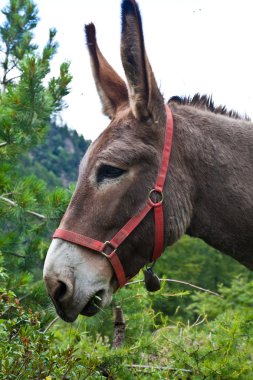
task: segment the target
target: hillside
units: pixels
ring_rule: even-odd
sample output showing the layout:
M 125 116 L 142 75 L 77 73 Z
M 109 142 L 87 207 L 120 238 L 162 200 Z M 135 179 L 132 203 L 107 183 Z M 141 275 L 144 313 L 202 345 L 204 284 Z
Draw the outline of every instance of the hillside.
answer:
M 78 173 L 78 166 L 90 143 L 90 141 L 85 139 L 74 130 L 69 129 L 66 125 L 60 127 L 53 123 L 52 123 L 42 143 L 36 147 L 27 154 L 23 156 L 20 169 L 25 175 L 32 174 L 48 183 L 49 187 L 60 186 L 67 186 L 72 182 L 76 181 Z

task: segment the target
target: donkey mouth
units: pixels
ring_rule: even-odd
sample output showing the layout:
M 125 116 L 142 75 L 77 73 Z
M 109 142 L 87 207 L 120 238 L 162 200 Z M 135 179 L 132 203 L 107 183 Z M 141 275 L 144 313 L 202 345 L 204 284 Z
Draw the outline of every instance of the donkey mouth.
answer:
M 96 294 L 91 297 L 89 301 L 86 305 L 82 310 L 80 314 L 84 315 L 85 316 L 92 316 L 99 312 L 101 310 L 102 306 L 102 302 L 104 294 L 104 290 L 99 290 L 101 291 L 96 292 Z

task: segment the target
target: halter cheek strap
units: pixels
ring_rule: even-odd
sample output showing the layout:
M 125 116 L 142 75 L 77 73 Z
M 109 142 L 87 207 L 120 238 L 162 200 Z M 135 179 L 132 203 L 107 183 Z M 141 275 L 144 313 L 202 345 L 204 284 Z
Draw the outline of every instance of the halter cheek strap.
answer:
M 126 277 L 125 272 L 117 253 L 117 249 L 140 223 L 151 210 L 154 209 L 154 222 L 155 226 L 154 249 L 152 259 L 153 262 L 159 258 L 164 249 L 164 231 L 163 200 L 163 189 L 168 169 L 172 144 L 173 130 L 173 120 L 171 111 L 169 107 L 165 105 L 167 116 L 167 125 L 160 169 L 157 178 L 155 186 L 150 192 L 147 202 L 140 212 L 131 218 L 116 234 L 110 241 L 102 242 L 80 234 L 75 232 L 57 228 L 53 235 L 53 238 L 57 238 L 85 247 L 102 254 L 109 260 L 114 270 L 118 282 L 118 286 L 121 287 L 130 279 Z M 154 198 L 158 198 L 157 202 Z

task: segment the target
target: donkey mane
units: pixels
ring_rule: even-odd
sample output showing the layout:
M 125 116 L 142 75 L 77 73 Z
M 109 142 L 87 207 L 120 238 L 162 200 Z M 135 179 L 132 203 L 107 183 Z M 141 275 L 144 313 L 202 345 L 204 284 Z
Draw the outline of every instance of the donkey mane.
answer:
M 213 101 L 212 96 L 205 95 L 201 95 L 197 92 L 193 97 L 187 96 L 182 97 L 178 96 L 174 96 L 170 98 L 168 103 L 172 103 L 173 102 L 182 105 L 186 105 L 191 106 L 202 109 L 208 110 L 213 113 L 217 114 L 221 114 L 229 117 L 235 119 L 239 119 L 248 121 L 252 121 L 251 120 L 247 115 L 242 116 L 237 112 L 233 110 L 227 110 L 226 106 L 218 105 L 220 106 L 215 106 Z

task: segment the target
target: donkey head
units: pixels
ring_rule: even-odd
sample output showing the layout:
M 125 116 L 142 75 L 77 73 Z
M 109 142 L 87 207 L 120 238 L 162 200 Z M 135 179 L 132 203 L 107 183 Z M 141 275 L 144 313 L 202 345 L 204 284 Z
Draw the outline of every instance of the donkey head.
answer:
M 95 26 L 91 24 L 85 27 L 86 36 L 94 79 L 103 107 L 103 111 L 111 120 L 109 126 L 91 145 L 80 165 L 77 186 L 66 212 L 60 224 L 60 228 L 72 231 L 102 241 L 109 241 L 129 219 L 138 213 L 147 200 L 150 190 L 155 182 L 160 163 L 166 125 L 166 115 L 163 98 L 158 88 L 145 51 L 140 12 L 134 0 L 123 0 L 122 5 L 122 29 L 121 54 L 127 85 L 113 69 L 100 52 L 96 40 Z M 79 314 L 92 316 L 101 308 L 109 304 L 113 293 L 118 287 L 114 271 L 108 260 L 102 255 L 89 249 L 56 238 L 51 244 L 45 261 L 44 276 L 48 292 L 52 299 L 60 316 L 67 321 L 74 321 Z M 117 254 L 128 278 L 132 278 L 151 259 L 154 243 L 154 223 L 152 215 L 148 215 L 142 223 L 131 234 L 118 249 Z

